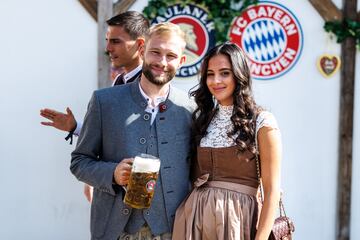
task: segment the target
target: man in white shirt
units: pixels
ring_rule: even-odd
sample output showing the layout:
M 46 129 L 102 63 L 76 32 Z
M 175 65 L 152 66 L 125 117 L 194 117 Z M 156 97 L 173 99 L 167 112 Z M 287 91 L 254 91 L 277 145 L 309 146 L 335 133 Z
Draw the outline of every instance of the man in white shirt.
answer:
M 106 50 L 109 55 L 112 67 L 117 68 L 121 68 L 125 71 L 116 77 L 113 85 L 119 85 L 131 82 L 141 76 L 142 63 L 141 52 L 144 46 L 145 39 L 145 35 L 148 31 L 150 26 L 149 22 L 141 13 L 134 11 L 127 11 L 111 18 L 107 21 L 108 27 L 106 35 L 106 42 L 107 40 Z M 72 144 L 72 136 L 73 134 L 77 136 L 80 134 L 82 123 L 76 120 L 70 108 L 66 107 L 66 114 L 55 110 L 46 108 L 40 110 L 40 115 L 50 121 L 45 121 L 40 123 L 45 126 L 50 126 L 60 130 L 69 132 L 66 140 L 70 139 Z M 91 191 L 87 185 L 85 185 L 84 193 L 89 201 L 91 201 Z

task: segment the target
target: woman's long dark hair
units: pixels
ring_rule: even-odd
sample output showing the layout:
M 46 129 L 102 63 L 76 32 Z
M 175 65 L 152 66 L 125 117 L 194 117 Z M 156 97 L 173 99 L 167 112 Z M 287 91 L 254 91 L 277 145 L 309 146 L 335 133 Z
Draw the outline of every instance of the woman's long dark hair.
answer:
M 217 106 L 214 102 L 213 97 L 208 88 L 206 83 L 208 66 L 209 60 L 213 57 L 221 54 L 227 57 L 232 67 L 232 71 L 236 86 L 233 95 L 233 102 L 234 106 L 231 118 L 234 127 L 232 131 L 228 132 L 229 137 L 237 135 L 235 142 L 238 147 L 239 153 L 249 151 L 254 154 L 256 153 L 255 136 L 256 118 L 261 108 L 257 106 L 254 100 L 252 93 L 250 73 L 245 54 L 243 52 L 236 44 L 227 42 L 219 45 L 210 50 L 206 55 L 203 60 L 201 71 L 200 81 L 196 89 L 190 92 L 190 96 L 194 97 L 197 107 L 192 116 L 193 121 L 192 128 L 193 141 L 196 145 L 193 147 L 199 146 L 201 138 L 203 138 L 207 133 L 206 131 L 217 110 Z

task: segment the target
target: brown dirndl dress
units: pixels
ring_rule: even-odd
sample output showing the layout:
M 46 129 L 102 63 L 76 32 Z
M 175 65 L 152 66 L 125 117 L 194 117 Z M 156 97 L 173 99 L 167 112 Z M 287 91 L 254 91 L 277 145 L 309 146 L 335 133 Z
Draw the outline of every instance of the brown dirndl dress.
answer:
M 255 234 L 258 215 L 258 204 L 256 196 L 258 185 L 255 160 L 250 160 L 253 154 L 247 153 L 238 155 L 236 146 L 231 147 L 216 148 L 206 147 L 198 147 L 197 152 L 197 160 L 194 166 L 194 173 L 197 179 L 194 184 L 194 188 L 190 195 L 181 204 L 176 213 L 173 234 L 173 240 L 216 240 L 220 239 L 231 240 L 251 240 L 255 238 Z

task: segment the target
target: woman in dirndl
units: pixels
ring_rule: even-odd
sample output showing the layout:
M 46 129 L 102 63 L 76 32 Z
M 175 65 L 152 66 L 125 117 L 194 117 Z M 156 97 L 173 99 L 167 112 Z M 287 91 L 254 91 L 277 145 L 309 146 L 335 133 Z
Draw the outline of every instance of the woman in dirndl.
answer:
M 267 240 L 273 225 L 280 196 L 280 176 L 281 146 L 280 133 L 274 116 L 269 112 L 262 109 L 255 103 L 252 93 L 250 73 L 244 53 L 236 44 L 228 42 L 217 46 L 208 52 L 203 60 L 199 85 L 191 94 L 195 99 L 197 107 L 193 114 L 193 122 L 192 131 L 194 143 L 192 165 L 192 172 L 194 183 L 194 187 L 191 193 L 182 203 L 176 213 L 173 234 L 173 240 L 213 240 L 217 239 L 234 240 Z M 259 185 L 258 172 L 261 168 L 264 201 L 260 211 L 257 199 L 257 194 Z M 256 156 L 259 157 L 260 166 L 257 168 Z

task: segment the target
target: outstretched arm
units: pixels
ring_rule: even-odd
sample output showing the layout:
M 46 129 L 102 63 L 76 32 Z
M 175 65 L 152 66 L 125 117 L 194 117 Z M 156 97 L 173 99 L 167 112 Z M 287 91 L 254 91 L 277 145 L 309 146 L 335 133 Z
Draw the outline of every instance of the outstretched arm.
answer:
M 47 126 L 51 126 L 60 130 L 69 132 L 75 130 L 77 123 L 75 118 L 72 112 L 68 106 L 66 109 L 66 113 L 59 112 L 55 110 L 45 108 L 40 110 L 40 115 L 45 118 L 49 120 L 51 121 L 49 122 L 41 122 L 41 124 Z
M 267 240 L 275 220 L 276 213 L 279 205 L 280 191 L 280 176 L 281 154 L 281 143 L 280 134 L 279 130 L 271 127 L 262 127 L 258 132 L 257 138 L 260 157 L 261 171 L 261 175 L 263 187 L 264 194 L 263 196 L 264 200 L 260 216 L 257 234 L 255 240 Z

